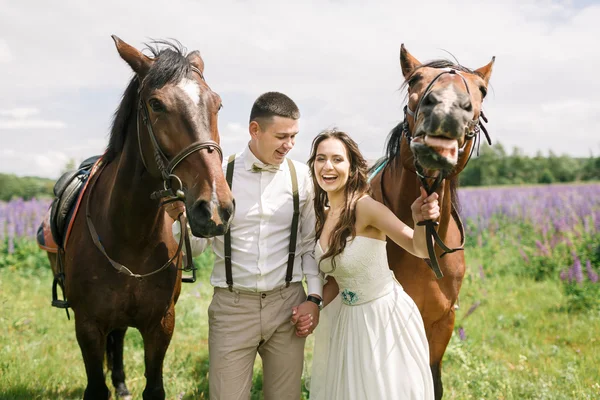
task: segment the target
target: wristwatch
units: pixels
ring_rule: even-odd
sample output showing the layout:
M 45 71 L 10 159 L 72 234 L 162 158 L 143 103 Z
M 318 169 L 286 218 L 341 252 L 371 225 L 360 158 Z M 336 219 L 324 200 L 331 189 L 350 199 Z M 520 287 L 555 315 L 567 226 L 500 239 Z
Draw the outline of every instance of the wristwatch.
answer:
M 306 300 L 315 303 L 318 307 L 320 311 L 323 307 L 323 301 L 319 297 L 311 295 L 308 295 Z

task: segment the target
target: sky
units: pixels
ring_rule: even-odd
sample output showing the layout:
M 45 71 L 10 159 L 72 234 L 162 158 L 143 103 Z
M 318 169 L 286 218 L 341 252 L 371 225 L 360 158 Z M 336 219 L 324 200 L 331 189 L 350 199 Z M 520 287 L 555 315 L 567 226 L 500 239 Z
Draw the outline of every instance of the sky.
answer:
M 456 57 L 462 65 L 477 69 L 496 57 L 488 95 L 484 104 L 490 136 L 510 151 L 516 146 L 529 155 L 553 153 L 584 157 L 600 154 L 600 81 L 596 73 L 600 66 L 600 1 L 476 0 L 381 1 L 335 0 L 281 1 L 105 0 L 101 2 L 26 0 L 0 0 L 0 173 L 57 178 L 70 160 L 77 162 L 105 150 L 113 114 L 133 73 L 114 48 L 112 33 L 141 50 L 151 39 L 178 39 L 189 51 L 199 50 L 204 58 L 206 82 L 222 97 L 224 106 L 219 115 L 219 127 L 224 154 L 241 151 L 249 140 L 248 117 L 253 101 L 265 91 L 280 91 L 291 97 L 301 109 L 300 132 L 290 158 L 306 162 L 313 137 L 320 131 L 334 126 L 351 134 L 366 157 L 372 160 L 382 155 L 387 133 L 403 119 L 404 91 L 399 89 L 403 81 L 398 54 L 402 43 L 419 61 Z

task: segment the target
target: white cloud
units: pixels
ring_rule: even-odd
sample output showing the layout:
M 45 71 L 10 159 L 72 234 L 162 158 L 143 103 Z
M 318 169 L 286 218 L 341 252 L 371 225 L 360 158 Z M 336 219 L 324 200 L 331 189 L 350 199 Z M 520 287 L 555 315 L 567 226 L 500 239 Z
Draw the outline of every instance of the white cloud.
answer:
M 23 170 L 27 170 L 32 171 L 28 174 L 42 177 L 57 178 L 62 170 L 71 158 L 63 152 L 57 151 L 46 151 L 38 153 L 32 152 L 23 152 L 12 149 L 4 149 L 0 151 L 0 170 L 4 173 L 12 173 L 20 175 Z
M 34 108 L 20 107 L 22 108 L 17 108 L 5 110 L 0 110 L 0 116 L 5 116 L 14 118 L 19 119 L 23 119 L 39 114 L 39 109 Z
M 20 119 L 6 120 L 0 119 L 0 129 L 12 130 L 23 129 L 61 129 L 67 126 L 65 122 L 61 121 L 52 120 L 34 119 L 30 120 L 24 119 Z
M 381 153 L 388 131 L 402 119 L 403 92 L 396 91 L 402 81 L 398 57 L 401 42 L 420 60 L 450 57 L 442 50 L 449 50 L 462 64 L 476 68 L 497 56 L 485 110 L 491 122 L 487 125 L 494 140 L 521 147 L 531 155 L 539 149 L 586 156 L 589 147 L 598 148 L 598 111 L 596 93 L 600 93 L 600 83 L 593 78 L 600 63 L 600 52 L 592 51 L 600 34 L 600 5 L 558 0 L 514 0 L 500 1 L 470 0 L 413 2 L 401 1 L 310 1 L 302 2 L 225 0 L 207 3 L 172 0 L 168 8 L 160 0 L 104 1 L 92 9 L 77 0 L 67 0 L 54 4 L 31 0 L 3 4 L 0 25 L 5 29 L 0 44 L 0 61 L 11 58 L 0 76 L 0 108 L 8 109 L 30 104 L 45 111 L 45 103 L 59 104 L 69 118 L 28 115 L 27 119 L 56 123 L 66 134 L 53 150 L 69 145 L 85 147 L 90 138 L 106 144 L 107 125 L 89 126 L 80 114 L 69 110 L 75 106 L 60 101 L 63 93 L 75 93 L 71 98 L 93 110 L 99 93 L 123 91 L 132 72 L 118 56 L 109 34 L 115 34 L 139 49 L 148 38 L 178 38 L 189 50 L 200 49 L 206 64 L 205 75 L 210 86 L 226 99 L 225 117 L 220 116 L 220 129 L 226 153 L 237 151 L 248 141 L 247 119 L 252 100 L 264 91 L 279 90 L 289 95 L 302 107 L 301 136 L 292 156 L 305 160 L 311 140 L 318 131 L 334 125 L 349 132 L 370 159 Z M 245 102 L 231 109 L 232 98 L 244 98 Z M 565 144 L 565 135 L 575 135 L 578 139 Z M 45 35 L 29 35 L 34 28 Z
M 0 64 L 7 63 L 14 61 L 14 57 L 6 41 L 2 39 L 0 39 Z

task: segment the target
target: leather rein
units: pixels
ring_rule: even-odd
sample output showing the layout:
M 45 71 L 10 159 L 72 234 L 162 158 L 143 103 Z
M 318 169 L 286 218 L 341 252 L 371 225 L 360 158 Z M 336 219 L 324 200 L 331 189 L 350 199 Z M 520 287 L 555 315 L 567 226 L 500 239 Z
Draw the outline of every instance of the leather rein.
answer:
M 205 149 L 210 153 L 216 150 L 222 162 L 223 158 L 222 150 L 218 143 L 212 140 L 197 141 L 186 147 L 170 160 L 162 150 L 155 135 L 147 108 L 143 101 L 141 94 L 144 84 L 142 79 L 138 93 L 139 100 L 137 110 L 136 121 L 139 151 L 142 162 L 146 170 L 150 172 L 145 159 L 141 143 L 140 118 L 146 127 L 152 145 L 154 160 L 163 180 L 163 189 L 151 193 L 149 198 L 156 200 L 167 197 L 168 198 L 160 203 L 160 207 L 176 201 L 185 201 L 185 195 L 181 179 L 174 172 L 175 168 L 188 156 L 198 151 Z M 138 274 L 134 273 L 124 265 L 117 262 L 108 255 L 103 245 L 92 221 L 89 205 L 93 189 L 106 165 L 102 163 L 90 187 L 86 203 L 86 217 L 88 229 L 95 245 L 117 272 L 140 279 L 159 273 L 168 268 L 180 254 L 185 242 L 186 267 L 182 270 L 194 272 L 192 278 L 184 278 L 184 282 L 195 282 L 195 269 L 193 264 L 189 234 L 187 227 L 187 217 L 182 213 L 178 217 L 181 229 L 181 235 L 176 252 L 167 262 L 157 269 L 147 274 Z M 191 66 L 191 70 L 195 72 L 204 80 L 202 72 L 195 67 Z M 172 184 L 173 179 L 179 186 L 175 189 Z
M 435 244 L 442 248 L 443 252 L 440 256 L 440 259 L 447 254 L 459 251 L 464 250 L 465 238 L 464 227 L 458 213 L 452 203 L 451 208 L 451 214 L 457 224 L 461 234 L 461 243 L 459 247 L 455 248 L 451 248 L 445 244 L 436 229 L 440 222 L 429 220 L 425 220 L 417 223 L 418 226 L 425 226 L 426 230 L 426 240 L 429 258 L 426 262 L 433 271 L 437 279 L 443 278 L 443 276 L 435 250 Z M 419 110 L 424 98 L 428 95 L 431 90 L 433 85 L 439 78 L 445 74 L 455 74 L 461 77 L 465 85 L 468 94 L 470 95 L 469 87 L 464 77 L 455 69 L 447 68 L 435 77 L 426 88 L 414 111 L 410 109 L 407 104 L 404 108 L 405 115 L 402 134 L 406 139 L 409 146 L 413 137 L 410 131 L 407 119 L 407 114 L 415 119 L 418 114 Z M 447 176 L 445 170 L 440 170 L 437 176 L 433 177 L 427 175 L 415 156 L 414 161 L 415 171 L 428 195 L 430 195 L 436 191 Z M 491 140 L 488 132 L 483 123 L 488 121 L 482 110 L 479 117 L 470 121 L 469 126 L 471 129 L 466 135 L 465 142 L 459 152 L 463 152 L 464 148 L 468 140 L 478 139 L 481 131 L 483 131 L 489 144 L 491 145 Z M 472 146 L 465 167 L 472 155 L 475 146 Z M 433 179 L 433 183 L 430 185 L 427 179 Z M 479 154 L 480 139 L 477 147 Z

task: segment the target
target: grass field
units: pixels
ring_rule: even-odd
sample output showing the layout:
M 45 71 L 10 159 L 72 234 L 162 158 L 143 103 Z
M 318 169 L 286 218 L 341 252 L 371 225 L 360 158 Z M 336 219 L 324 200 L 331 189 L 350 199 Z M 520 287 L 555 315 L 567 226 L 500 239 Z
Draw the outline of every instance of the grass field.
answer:
M 455 332 L 444 358 L 443 375 L 446 399 L 599 399 L 600 393 L 600 286 L 594 273 L 600 265 L 600 232 L 597 228 L 599 220 L 586 217 L 597 213 L 600 196 L 594 196 L 594 203 L 581 220 L 558 219 L 547 226 L 504 216 L 510 213 L 508 209 L 501 216 L 471 224 L 467 247 L 467 274 L 462 288 Z M 0 235 L 0 343 L 0 399 L 80 399 L 85 386 L 85 372 L 74 332 L 73 321 L 67 321 L 64 311 L 50 307 L 51 275 L 45 257 L 29 239 L 8 239 Z M 208 278 L 212 262 L 211 255 L 204 255 L 197 260 L 201 268 L 196 284 L 185 284 L 177 308 L 177 327 L 165 361 L 164 376 L 168 399 L 208 399 L 207 317 L 206 312 L 212 293 Z M 134 399 L 139 399 L 145 384 L 141 336 L 135 329 L 129 329 L 125 344 L 125 365 L 128 385 Z M 261 399 L 260 361 L 256 362 L 253 399 Z M 306 346 L 307 361 L 306 374 L 310 373 L 311 341 Z M 582 269 L 588 259 L 592 269 Z M 577 210 L 557 203 L 556 207 Z M 570 193 L 567 197 L 574 204 L 575 200 Z

